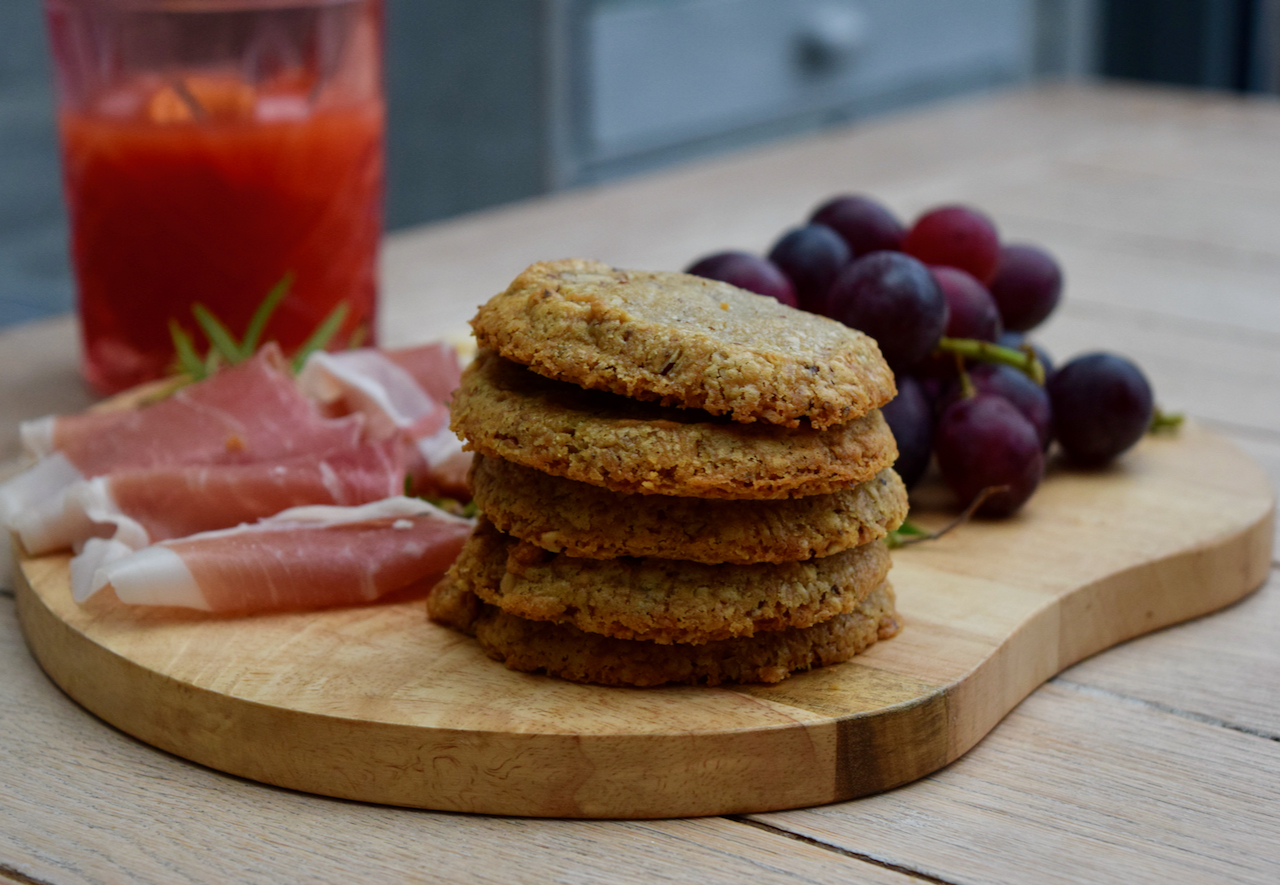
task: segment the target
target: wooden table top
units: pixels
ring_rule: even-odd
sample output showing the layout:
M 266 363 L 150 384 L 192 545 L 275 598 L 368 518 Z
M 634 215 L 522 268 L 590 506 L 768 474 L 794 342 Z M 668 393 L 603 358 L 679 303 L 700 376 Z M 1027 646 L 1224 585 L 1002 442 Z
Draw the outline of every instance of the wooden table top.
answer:
M 932 776 L 891 792 L 845 803 L 773 814 L 642 822 L 508 819 L 369 806 L 290 792 L 229 777 L 154 750 L 88 715 L 47 680 L 24 648 L 7 591 L 0 601 L 0 881 L 49 883 L 110 882 L 590 881 L 971 883 L 1144 882 L 1280 882 L 1280 593 L 1274 571 L 1264 588 L 1224 612 L 1132 641 L 1074 666 L 1032 693 L 966 756 Z M 459 331 L 476 306 L 533 260 L 574 255 L 635 267 L 674 269 L 713 249 L 763 249 L 828 195 L 850 191 L 877 195 L 905 218 L 940 202 L 970 202 L 990 212 L 1007 238 L 1039 241 L 1060 257 L 1068 278 L 1063 306 L 1036 337 L 1060 360 L 1094 348 L 1126 353 L 1144 366 L 1162 404 L 1228 436 L 1280 478 L 1280 103 L 1121 87 L 1030 90 L 958 102 L 618 183 L 534 201 L 390 236 L 384 256 L 383 343 L 409 343 Z M 76 377 L 74 323 L 66 317 L 0 331 L 0 462 L 17 454 L 16 421 L 89 403 Z

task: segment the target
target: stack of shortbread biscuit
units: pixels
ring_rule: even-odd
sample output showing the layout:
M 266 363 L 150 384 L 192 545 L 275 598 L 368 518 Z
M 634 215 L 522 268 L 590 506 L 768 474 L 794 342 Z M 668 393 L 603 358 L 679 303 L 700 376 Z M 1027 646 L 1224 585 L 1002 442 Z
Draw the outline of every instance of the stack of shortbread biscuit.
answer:
M 878 408 L 894 395 L 893 377 L 873 341 L 855 330 L 722 283 L 682 274 L 624 271 L 593 261 L 568 260 L 533 265 L 479 311 L 472 323 L 480 349 L 452 403 L 453 428 L 476 454 L 471 486 L 482 516 L 458 560 L 429 598 L 430 617 L 475 636 L 488 654 L 515 669 L 604 684 L 777 682 L 797 670 L 844 661 L 897 630 L 888 551 L 880 540 L 906 517 L 907 493 L 891 468 L 897 449 Z

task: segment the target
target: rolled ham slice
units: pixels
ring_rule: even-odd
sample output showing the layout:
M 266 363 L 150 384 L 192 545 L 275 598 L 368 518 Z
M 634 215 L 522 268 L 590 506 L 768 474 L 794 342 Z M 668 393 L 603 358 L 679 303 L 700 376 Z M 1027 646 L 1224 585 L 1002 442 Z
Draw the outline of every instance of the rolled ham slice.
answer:
M 109 584 L 120 600 L 128 604 L 172 606 L 226 613 L 310 609 L 366 603 L 393 592 L 434 583 L 456 557 L 472 526 L 471 521 L 451 515 L 419 499 L 396 497 L 354 508 L 324 507 L 295 508 L 247 527 L 203 533 L 150 546 L 97 570 L 84 588 L 73 588 L 79 601 Z
M 11 522 L 27 552 L 36 555 L 70 547 L 80 552 L 90 537 L 118 540 L 128 552 L 154 542 L 253 522 L 293 507 L 315 504 L 353 506 L 384 499 L 404 492 L 406 458 L 395 440 L 320 455 L 246 464 L 184 465 L 122 470 L 74 484 L 64 492 L 17 515 Z

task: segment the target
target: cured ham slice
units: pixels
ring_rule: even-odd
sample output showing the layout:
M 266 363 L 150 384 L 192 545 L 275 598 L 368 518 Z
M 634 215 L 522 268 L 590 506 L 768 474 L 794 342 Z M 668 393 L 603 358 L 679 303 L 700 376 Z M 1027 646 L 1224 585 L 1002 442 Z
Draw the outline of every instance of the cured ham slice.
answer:
M 71 565 L 77 593 L 87 594 L 97 572 L 151 543 L 245 523 L 302 504 L 356 505 L 412 489 L 416 493 L 464 497 L 470 457 L 448 428 L 447 398 L 459 384 L 461 368 L 455 348 L 441 343 L 393 351 L 362 350 L 313 356 L 301 378 L 293 379 L 277 346 L 267 345 L 254 357 L 148 406 L 26 421 L 20 430 L 26 451 L 39 459 L 31 469 L 0 486 L 0 527 L 15 529 L 28 552 L 38 554 L 69 546 L 78 552 Z M 9 545 L 0 550 L 0 569 Z
M 23 428 L 23 438 L 31 454 L 39 457 L 59 451 L 85 479 L 122 468 L 204 463 L 244 463 L 351 447 L 358 441 L 362 429 L 361 418 L 349 417 L 335 420 L 321 416 L 312 402 L 300 393 L 287 371 L 278 347 L 270 343 L 251 359 L 184 388 L 154 405 L 114 412 L 90 412 L 35 421 Z
M 454 560 L 471 529 L 472 521 L 452 516 L 419 499 L 398 497 L 354 508 L 322 507 L 295 508 L 250 526 L 201 534 L 150 546 L 97 570 L 85 588 L 75 588 L 79 600 L 109 584 L 120 600 L 128 604 L 176 606 L 214 612 L 246 613 L 273 610 L 308 609 L 366 603 L 396 591 L 432 584 Z
M 384 439 L 405 431 L 414 439 L 429 436 L 448 424 L 449 414 L 444 402 L 433 397 L 406 371 L 381 351 L 366 348 L 334 353 L 318 351 L 309 356 L 297 380 L 299 391 L 317 401 L 329 415 L 360 414 L 364 416 L 369 438 Z
M 414 440 L 426 468 L 415 476 L 416 492 L 466 498 L 466 478 L 472 455 L 463 452 L 461 443 L 448 427 L 449 416 L 446 399 L 458 385 L 461 373 L 456 352 L 446 344 L 435 344 L 417 348 L 387 352 L 371 349 L 357 349 L 337 353 L 313 352 L 298 377 L 299 390 L 316 400 L 329 415 L 363 414 L 371 438 L 382 439 L 399 433 Z
M 15 516 L 84 477 L 61 453 L 54 453 L 39 461 L 31 467 L 0 484 L 0 526 L 8 526 Z
M 12 528 L 19 516 L 39 508 L 46 518 L 76 504 L 64 500 L 74 483 L 122 469 L 152 468 L 205 463 L 240 464 L 355 448 L 360 442 L 364 419 L 356 414 L 337 419 L 322 417 L 313 403 L 299 392 L 276 345 L 270 344 L 248 361 L 221 371 L 202 382 L 186 386 L 167 399 L 145 407 L 43 418 L 24 423 L 20 431 L 28 453 L 40 458 L 33 467 L 0 485 L 0 526 Z
M 386 357 L 405 371 L 435 400 L 446 404 L 450 402 L 453 394 L 461 384 L 462 365 L 456 348 L 446 342 L 435 342 L 425 345 L 384 351 Z
M 297 506 L 319 504 L 353 506 L 388 498 L 404 491 L 405 460 L 395 440 L 314 456 L 245 464 L 185 465 L 123 470 L 72 485 L 66 492 L 19 514 L 11 521 L 27 552 L 37 555 L 69 547 L 80 550 L 90 537 L 111 538 L 132 551 L 153 542 L 255 521 Z

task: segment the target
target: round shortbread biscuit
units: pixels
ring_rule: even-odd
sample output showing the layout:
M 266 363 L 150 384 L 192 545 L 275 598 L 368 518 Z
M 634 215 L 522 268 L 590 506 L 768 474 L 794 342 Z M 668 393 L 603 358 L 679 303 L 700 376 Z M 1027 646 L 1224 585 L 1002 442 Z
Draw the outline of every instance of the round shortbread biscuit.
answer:
M 740 501 L 615 493 L 602 488 L 546 474 L 501 459 L 476 456 L 469 481 L 475 503 L 499 530 L 548 550 L 585 558 L 654 557 L 709 563 L 791 562 L 828 555 L 878 539 L 900 526 L 908 511 L 908 496 L 902 481 L 892 469 L 885 469 L 866 482 L 828 494 L 777 500 Z
M 463 374 L 462 385 L 453 400 L 451 428 L 467 441 L 466 448 L 551 474 L 621 492 L 703 498 L 770 499 L 827 494 L 870 479 L 895 461 L 897 450 L 892 433 L 878 410 L 842 425 L 820 431 L 808 426 L 793 428 L 761 423 L 739 424 L 698 411 L 664 407 L 547 379 L 490 351 L 482 351 Z
M 715 565 L 656 558 L 583 559 L 550 552 L 503 534 L 482 517 L 450 570 L 451 578 L 486 602 L 520 618 L 571 625 L 585 632 L 662 644 L 706 642 L 795 627 L 806 627 L 848 612 L 885 579 L 892 561 L 884 544 L 874 543 L 803 562 Z
M 895 395 L 894 377 L 873 339 L 836 321 L 783 305 L 775 300 L 720 282 L 681 273 L 620 270 L 596 261 L 569 259 L 533 264 L 479 310 L 471 324 L 479 343 L 548 377 L 625 396 L 732 416 L 733 420 L 797 426 L 803 418 L 816 429 L 843 424 L 885 404 Z
M 429 601 L 433 618 L 475 636 L 485 653 L 514 670 L 545 673 L 569 680 L 610 685 L 651 686 L 672 683 L 716 685 L 727 681 L 777 683 L 795 672 L 849 660 L 881 639 L 888 639 L 899 631 L 892 588 L 887 581 L 875 588 L 854 610 L 807 628 L 793 628 L 697 645 L 663 645 L 586 633 L 571 626 L 521 619 L 481 601 L 447 577 L 433 590 Z

